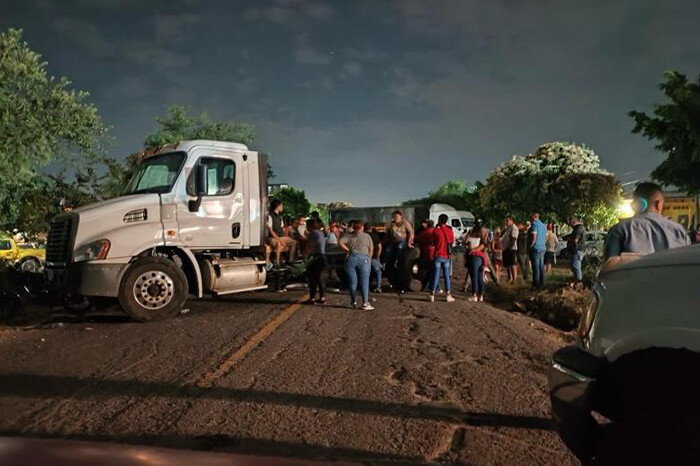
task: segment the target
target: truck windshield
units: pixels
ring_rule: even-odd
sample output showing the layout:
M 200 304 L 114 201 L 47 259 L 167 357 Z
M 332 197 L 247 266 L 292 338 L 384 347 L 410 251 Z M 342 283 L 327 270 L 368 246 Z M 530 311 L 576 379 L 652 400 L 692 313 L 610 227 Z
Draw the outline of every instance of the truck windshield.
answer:
M 462 225 L 465 227 L 473 227 L 475 223 L 475 220 L 472 218 L 462 218 Z
M 170 191 L 174 183 L 186 157 L 185 152 L 172 152 L 157 155 L 146 158 L 138 168 L 124 190 L 123 195 L 146 193 L 166 193 Z

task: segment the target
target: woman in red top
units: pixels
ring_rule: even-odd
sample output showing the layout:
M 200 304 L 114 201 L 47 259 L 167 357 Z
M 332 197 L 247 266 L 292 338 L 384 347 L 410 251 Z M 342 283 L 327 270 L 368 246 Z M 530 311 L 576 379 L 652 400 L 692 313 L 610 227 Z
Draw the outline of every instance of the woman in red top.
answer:
M 451 258 L 448 250 L 448 246 L 454 244 L 454 236 L 451 227 L 447 226 L 448 216 L 445 214 L 441 214 L 438 219 L 438 226 L 434 229 L 433 236 L 433 242 L 435 246 L 435 257 L 433 261 L 433 270 L 431 280 L 430 293 L 430 302 L 434 301 L 435 292 L 438 287 L 440 275 L 440 271 L 442 271 L 445 284 L 446 298 L 447 303 L 455 301 L 451 293 L 450 271 L 451 265 Z

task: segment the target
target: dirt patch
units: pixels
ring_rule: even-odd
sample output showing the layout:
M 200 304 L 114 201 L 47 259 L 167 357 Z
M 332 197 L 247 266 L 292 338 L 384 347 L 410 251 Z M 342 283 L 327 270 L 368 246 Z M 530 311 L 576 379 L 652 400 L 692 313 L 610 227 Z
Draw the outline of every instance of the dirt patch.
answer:
M 514 285 L 506 284 L 496 287 L 491 287 L 487 296 L 488 300 L 495 306 L 505 310 L 522 313 L 538 319 L 564 331 L 571 331 L 577 328 L 580 318 L 590 298 L 590 291 L 586 289 L 580 290 L 575 290 L 557 280 L 549 284 L 541 290 L 534 290 L 522 282 Z

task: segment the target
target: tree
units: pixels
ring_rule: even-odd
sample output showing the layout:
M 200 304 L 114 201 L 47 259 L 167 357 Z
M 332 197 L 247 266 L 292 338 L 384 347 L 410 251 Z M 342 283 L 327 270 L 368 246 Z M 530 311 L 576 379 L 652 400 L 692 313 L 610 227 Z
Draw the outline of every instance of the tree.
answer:
M 13 228 L 21 221 L 32 225 L 43 212 L 30 211 L 25 207 L 49 187 L 50 181 L 39 171 L 51 162 L 57 162 L 80 176 L 87 166 L 92 170 L 101 159 L 107 129 L 103 124 L 94 105 L 87 102 L 88 93 L 70 88 L 71 83 L 64 77 L 57 79 L 46 73 L 46 62 L 23 41 L 21 30 L 10 29 L 0 34 L 0 178 L 2 182 L 0 186 L 0 227 Z
M 489 220 L 501 220 L 506 214 L 512 214 L 519 220 L 526 220 L 531 212 L 538 211 L 545 220 L 565 222 L 571 215 L 579 216 L 586 224 L 607 227 L 616 219 L 615 211 L 619 204 L 621 187 L 612 174 L 600 168 L 599 158 L 590 148 L 569 143 L 555 142 L 543 145 L 532 154 L 525 156 L 516 156 L 501 165 L 490 173 L 484 186 L 479 192 L 484 213 Z
M 299 190 L 293 187 L 281 188 L 275 195 L 275 198 L 281 200 L 284 206 L 284 214 L 294 217 L 299 215 L 308 216 L 311 210 L 311 205 L 307 198 L 303 190 Z
M 443 203 L 450 205 L 458 210 L 467 210 L 477 215 L 481 215 L 481 205 L 479 195 L 479 190 L 483 188 L 483 184 L 478 182 L 473 186 L 469 186 L 462 180 L 452 180 L 441 185 L 434 191 L 429 192 L 426 197 L 405 202 L 404 205 Z
M 249 146 L 255 141 L 255 131 L 252 125 L 233 121 L 212 121 L 205 112 L 198 115 L 190 115 L 186 107 L 179 105 L 171 105 L 166 108 L 166 116 L 155 118 L 159 127 L 146 137 L 144 144 L 145 148 L 153 148 L 184 140 L 203 139 L 236 142 Z
M 664 74 L 665 81 L 658 86 L 670 100 L 670 103 L 655 106 L 651 116 L 639 111 L 633 111 L 628 114 L 636 122 L 632 133 L 640 133 L 649 139 L 657 141 L 656 148 L 667 154 L 667 158 L 652 172 L 652 176 L 663 184 L 676 186 L 693 194 L 700 194 L 700 75 L 696 82 L 688 82 L 686 76 L 676 71 L 669 71 Z

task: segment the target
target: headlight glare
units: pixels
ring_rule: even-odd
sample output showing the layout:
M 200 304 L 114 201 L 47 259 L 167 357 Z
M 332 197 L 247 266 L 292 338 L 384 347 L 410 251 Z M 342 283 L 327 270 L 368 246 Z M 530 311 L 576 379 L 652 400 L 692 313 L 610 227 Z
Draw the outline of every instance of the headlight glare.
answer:
M 106 258 L 110 248 L 110 240 L 102 239 L 83 245 L 77 249 L 74 258 L 74 262 L 81 262 L 93 260 L 100 260 Z

